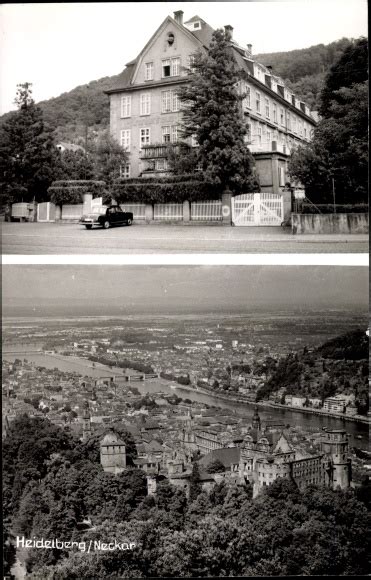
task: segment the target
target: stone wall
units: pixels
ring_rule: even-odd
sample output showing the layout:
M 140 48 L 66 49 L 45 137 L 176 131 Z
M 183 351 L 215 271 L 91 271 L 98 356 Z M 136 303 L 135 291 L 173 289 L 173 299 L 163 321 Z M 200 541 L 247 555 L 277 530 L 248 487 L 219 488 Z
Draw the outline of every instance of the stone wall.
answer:
M 368 214 L 364 213 L 334 214 L 300 214 L 292 213 L 292 234 L 367 234 L 369 230 L 369 225 Z

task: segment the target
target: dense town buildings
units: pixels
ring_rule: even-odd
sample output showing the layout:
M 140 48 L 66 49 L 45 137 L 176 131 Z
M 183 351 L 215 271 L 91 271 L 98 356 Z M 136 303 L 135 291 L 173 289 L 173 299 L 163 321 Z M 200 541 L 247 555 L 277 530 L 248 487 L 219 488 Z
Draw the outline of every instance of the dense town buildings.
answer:
M 122 170 L 123 177 L 132 177 L 161 174 L 168 171 L 167 146 L 180 141 L 181 106 L 177 93 L 178 89 L 187 82 L 195 51 L 207 51 L 214 30 L 198 15 L 184 22 L 182 11 L 176 11 L 173 18 L 168 16 L 134 60 L 128 63 L 113 87 L 107 91 L 110 97 L 110 125 L 111 133 L 129 154 L 129 161 Z M 250 43 L 244 48 L 233 39 L 233 27 L 228 24 L 225 28 L 241 78 L 238 89 L 243 97 L 241 112 L 246 122 L 247 132 L 246 144 L 254 155 L 262 192 L 280 193 L 290 179 L 287 172 L 287 162 L 292 148 L 299 143 L 309 141 L 316 123 L 316 115 L 290 91 L 281 78 L 275 75 L 273 69 L 255 61 Z M 195 140 L 190 140 L 189 145 L 196 146 Z

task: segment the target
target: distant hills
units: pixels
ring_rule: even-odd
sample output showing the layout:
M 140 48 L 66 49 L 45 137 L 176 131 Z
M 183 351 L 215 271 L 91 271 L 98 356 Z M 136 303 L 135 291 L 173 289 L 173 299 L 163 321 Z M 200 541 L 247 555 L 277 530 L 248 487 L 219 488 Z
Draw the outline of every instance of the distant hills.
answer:
M 44 113 L 45 120 L 54 130 L 55 140 L 84 144 L 87 123 L 89 134 L 95 132 L 100 133 L 109 126 L 109 98 L 104 92 L 114 83 L 118 75 L 99 79 L 78 87 L 57 97 L 42 101 L 38 103 Z M 319 96 L 324 79 L 331 66 L 339 57 L 351 40 L 344 38 L 327 45 L 322 44 L 299 50 L 254 55 L 255 59 L 263 64 L 272 66 L 274 73 L 283 78 L 297 95 L 306 102 L 314 110 L 318 109 Z M 8 113 L 0 117 L 0 125 L 6 118 L 12 113 Z

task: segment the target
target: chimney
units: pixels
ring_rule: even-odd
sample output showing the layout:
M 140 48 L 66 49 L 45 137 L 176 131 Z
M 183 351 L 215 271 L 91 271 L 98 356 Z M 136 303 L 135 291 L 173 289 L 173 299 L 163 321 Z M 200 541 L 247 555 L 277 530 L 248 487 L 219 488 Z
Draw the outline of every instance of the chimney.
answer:
M 225 35 L 227 39 L 232 40 L 233 36 L 233 27 L 230 25 L 225 25 L 224 27 L 225 31 Z
M 251 55 L 252 57 L 252 44 L 247 44 L 247 51 L 250 57 Z
M 174 12 L 174 19 L 179 25 L 183 25 L 183 16 L 184 12 L 181 10 L 179 10 Z

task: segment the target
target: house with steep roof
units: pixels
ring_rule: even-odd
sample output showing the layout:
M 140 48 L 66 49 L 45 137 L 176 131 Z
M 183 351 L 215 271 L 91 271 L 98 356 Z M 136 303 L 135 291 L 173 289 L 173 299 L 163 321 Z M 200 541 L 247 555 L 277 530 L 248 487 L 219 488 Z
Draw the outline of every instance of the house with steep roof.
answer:
M 198 51 L 207 52 L 213 33 L 212 27 L 197 15 L 183 22 L 183 12 L 179 10 L 165 19 L 134 60 L 129 62 L 112 87 L 106 91 L 110 98 L 110 132 L 128 153 L 129 159 L 122 171 L 123 178 L 168 173 L 167 150 L 169 144 L 176 144 L 180 140 L 181 108 L 177 90 L 189 81 L 193 55 Z M 305 103 L 295 96 L 280 77 L 274 74 L 273 69 L 257 62 L 252 56 L 252 45 L 242 46 L 233 39 L 233 26 L 227 25 L 225 29 L 236 64 L 240 73 L 239 91 L 242 97 L 241 114 L 245 120 L 247 131 L 246 143 L 255 158 L 257 171 L 260 181 L 261 192 L 282 193 L 289 179 L 287 165 L 291 150 L 298 144 L 310 141 L 313 129 L 316 125 L 316 118 Z M 189 146 L 197 146 L 193 139 L 189 139 Z

